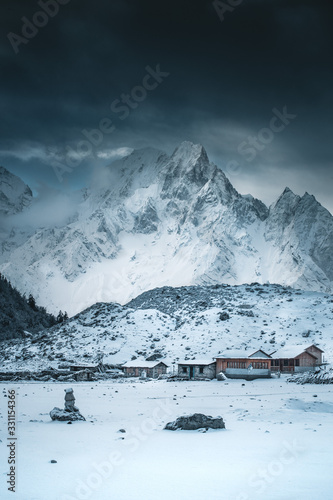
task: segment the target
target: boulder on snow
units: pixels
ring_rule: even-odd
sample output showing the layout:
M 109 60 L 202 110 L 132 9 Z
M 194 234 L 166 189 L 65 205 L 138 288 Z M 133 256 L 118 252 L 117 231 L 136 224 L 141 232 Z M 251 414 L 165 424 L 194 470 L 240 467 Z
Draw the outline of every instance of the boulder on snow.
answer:
M 189 416 L 183 416 L 176 419 L 175 421 L 167 423 L 165 427 L 166 430 L 179 430 L 177 429 L 186 430 L 196 430 L 202 428 L 209 429 L 207 428 L 218 429 L 225 429 L 225 424 L 222 417 L 218 417 L 214 418 L 200 413 L 196 413 Z
M 225 321 L 230 319 L 230 315 L 226 312 L 221 312 L 219 316 L 219 318 L 221 321 Z
M 83 415 L 78 411 L 70 411 L 62 409 L 55 407 L 50 412 L 50 416 L 52 420 L 65 421 L 76 421 L 81 420 L 85 421 L 85 419 Z

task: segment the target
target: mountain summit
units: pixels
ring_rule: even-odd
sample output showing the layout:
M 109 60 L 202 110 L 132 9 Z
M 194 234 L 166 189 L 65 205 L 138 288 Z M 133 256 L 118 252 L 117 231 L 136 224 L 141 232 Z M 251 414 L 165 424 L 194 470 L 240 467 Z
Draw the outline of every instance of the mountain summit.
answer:
M 39 303 L 54 311 L 64 309 L 73 314 L 97 302 L 114 301 L 124 303 L 143 292 L 156 287 L 201 284 L 277 283 L 310 290 L 331 291 L 333 280 L 333 216 L 310 195 L 296 196 L 288 187 L 270 208 L 250 195 L 243 196 L 237 192 L 220 168 L 210 162 L 203 146 L 184 141 L 170 156 L 161 151 L 149 148 L 134 151 L 128 156 L 111 164 L 85 193 L 77 208 L 77 213 L 70 222 L 60 227 L 43 227 L 15 246 L 8 257 L 3 253 L 0 268 L 21 291 L 31 291 Z M 27 277 L 24 283 L 20 280 L 24 270 Z M 6 235 L 9 245 L 11 236 Z

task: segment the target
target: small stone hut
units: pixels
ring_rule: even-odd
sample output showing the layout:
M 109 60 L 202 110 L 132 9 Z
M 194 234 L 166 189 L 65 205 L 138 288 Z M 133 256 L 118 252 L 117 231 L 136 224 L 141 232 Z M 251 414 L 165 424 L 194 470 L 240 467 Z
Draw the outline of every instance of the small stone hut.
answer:
M 122 369 L 126 377 L 142 377 L 146 376 L 150 378 L 156 378 L 162 375 L 166 374 L 168 366 L 164 362 L 160 361 L 132 360 L 122 365 Z
M 183 378 L 190 379 L 198 380 L 203 379 L 211 379 L 215 378 L 216 374 L 216 365 L 215 361 L 211 360 L 186 360 L 178 362 L 178 376 Z

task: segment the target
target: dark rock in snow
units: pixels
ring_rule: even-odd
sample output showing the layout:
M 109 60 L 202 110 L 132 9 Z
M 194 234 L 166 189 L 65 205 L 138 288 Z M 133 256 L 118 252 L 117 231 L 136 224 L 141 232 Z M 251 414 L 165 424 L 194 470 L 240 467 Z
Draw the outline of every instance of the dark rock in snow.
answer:
M 50 416 L 52 420 L 65 421 L 74 421 L 81 420 L 85 421 L 85 419 L 83 416 L 79 411 L 73 411 L 73 412 L 65 410 L 56 407 L 50 412 Z
M 158 352 L 156 353 L 155 353 L 147 358 L 146 357 L 146 361 L 155 361 L 163 357 L 164 356 L 160 353 Z
M 250 317 L 254 317 L 254 314 L 252 310 L 241 309 L 237 311 L 237 313 L 238 315 Z
M 213 417 L 198 413 L 194 414 L 189 416 L 183 416 L 178 418 L 174 421 L 166 424 L 165 429 L 174 431 L 179 429 L 184 430 L 195 430 L 203 428 L 208 429 L 208 428 L 217 429 L 225 429 L 225 424 L 222 418 L 220 417 L 213 418 Z

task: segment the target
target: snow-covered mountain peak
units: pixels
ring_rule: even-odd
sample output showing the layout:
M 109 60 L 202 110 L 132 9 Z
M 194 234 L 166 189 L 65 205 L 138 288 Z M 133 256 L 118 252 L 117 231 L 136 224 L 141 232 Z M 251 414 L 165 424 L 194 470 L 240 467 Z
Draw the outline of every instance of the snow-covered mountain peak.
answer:
M 168 198 L 181 201 L 187 201 L 191 200 L 198 195 L 200 191 L 209 181 L 213 180 L 218 168 L 210 162 L 206 152 L 202 145 L 185 141 L 175 150 L 166 166 L 164 170 L 164 182 L 162 190 L 162 198 Z M 220 172 L 220 181 L 223 177 L 222 185 L 227 180 L 221 170 Z
M 296 194 L 294 193 L 293 192 L 288 186 L 286 186 L 282 194 L 283 195 L 289 194 L 294 195 Z
M 208 284 L 276 283 L 312 290 L 331 291 L 333 281 L 333 217 L 311 195 L 297 196 L 288 187 L 269 209 L 259 200 L 249 195 L 240 195 L 220 168 L 210 161 L 203 146 L 185 141 L 170 155 L 152 148 L 137 150 L 96 173 L 96 184 L 87 189 L 71 222 L 55 228 L 49 227 L 18 240 L 8 234 L 0 250 L 0 269 L 22 292 L 33 293 L 37 301 L 54 312 L 65 309 L 71 315 L 97 302 L 126 302 L 144 291 L 157 287 Z
M 122 165 L 122 171 L 128 175 L 128 174 L 140 169 L 142 167 L 147 167 L 152 166 L 157 164 L 160 157 L 164 157 L 168 156 L 162 151 L 151 147 L 141 148 L 142 149 L 133 150 L 129 155 L 117 160 L 110 165 L 111 169 L 113 166 Z
M 183 141 L 175 150 L 171 158 L 176 163 L 180 162 L 185 165 L 192 165 L 196 163 L 200 159 L 204 162 L 209 163 L 207 152 L 201 144 L 195 144 L 189 141 Z
M 7 215 L 11 215 L 20 212 L 30 204 L 32 200 L 32 190 L 19 178 L 0 165 L 0 213 Z
M 138 150 L 134 150 L 131 154 L 110 164 L 108 168 L 113 174 L 118 175 L 118 180 L 116 176 L 115 188 L 119 188 L 117 181 L 121 183 L 123 190 L 126 186 L 127 189 L 131 188 L 133 190 L 144 187 L 148 187 L 159 174 L 169 157 L 162 151 L 152 148 L 143 148 Z
M 308 207 L 311 205 L 316 207 L 317 209 L 320 207 L 326 210 L 317 200 L 314 195 L 312 195 L 307 192 L 305 192 L 305 193 L 301 199 L 302 203 Z
M 276 201 L 270 207 L 270 211 L 272 212 L 277 211 L 281 212 L 283 211 L 287 211 L 288 213 L 295 208 L 300 199 L 301 199 L 300 196 L 295 194 L 290 188 L 286 187 L 283 192 Z

